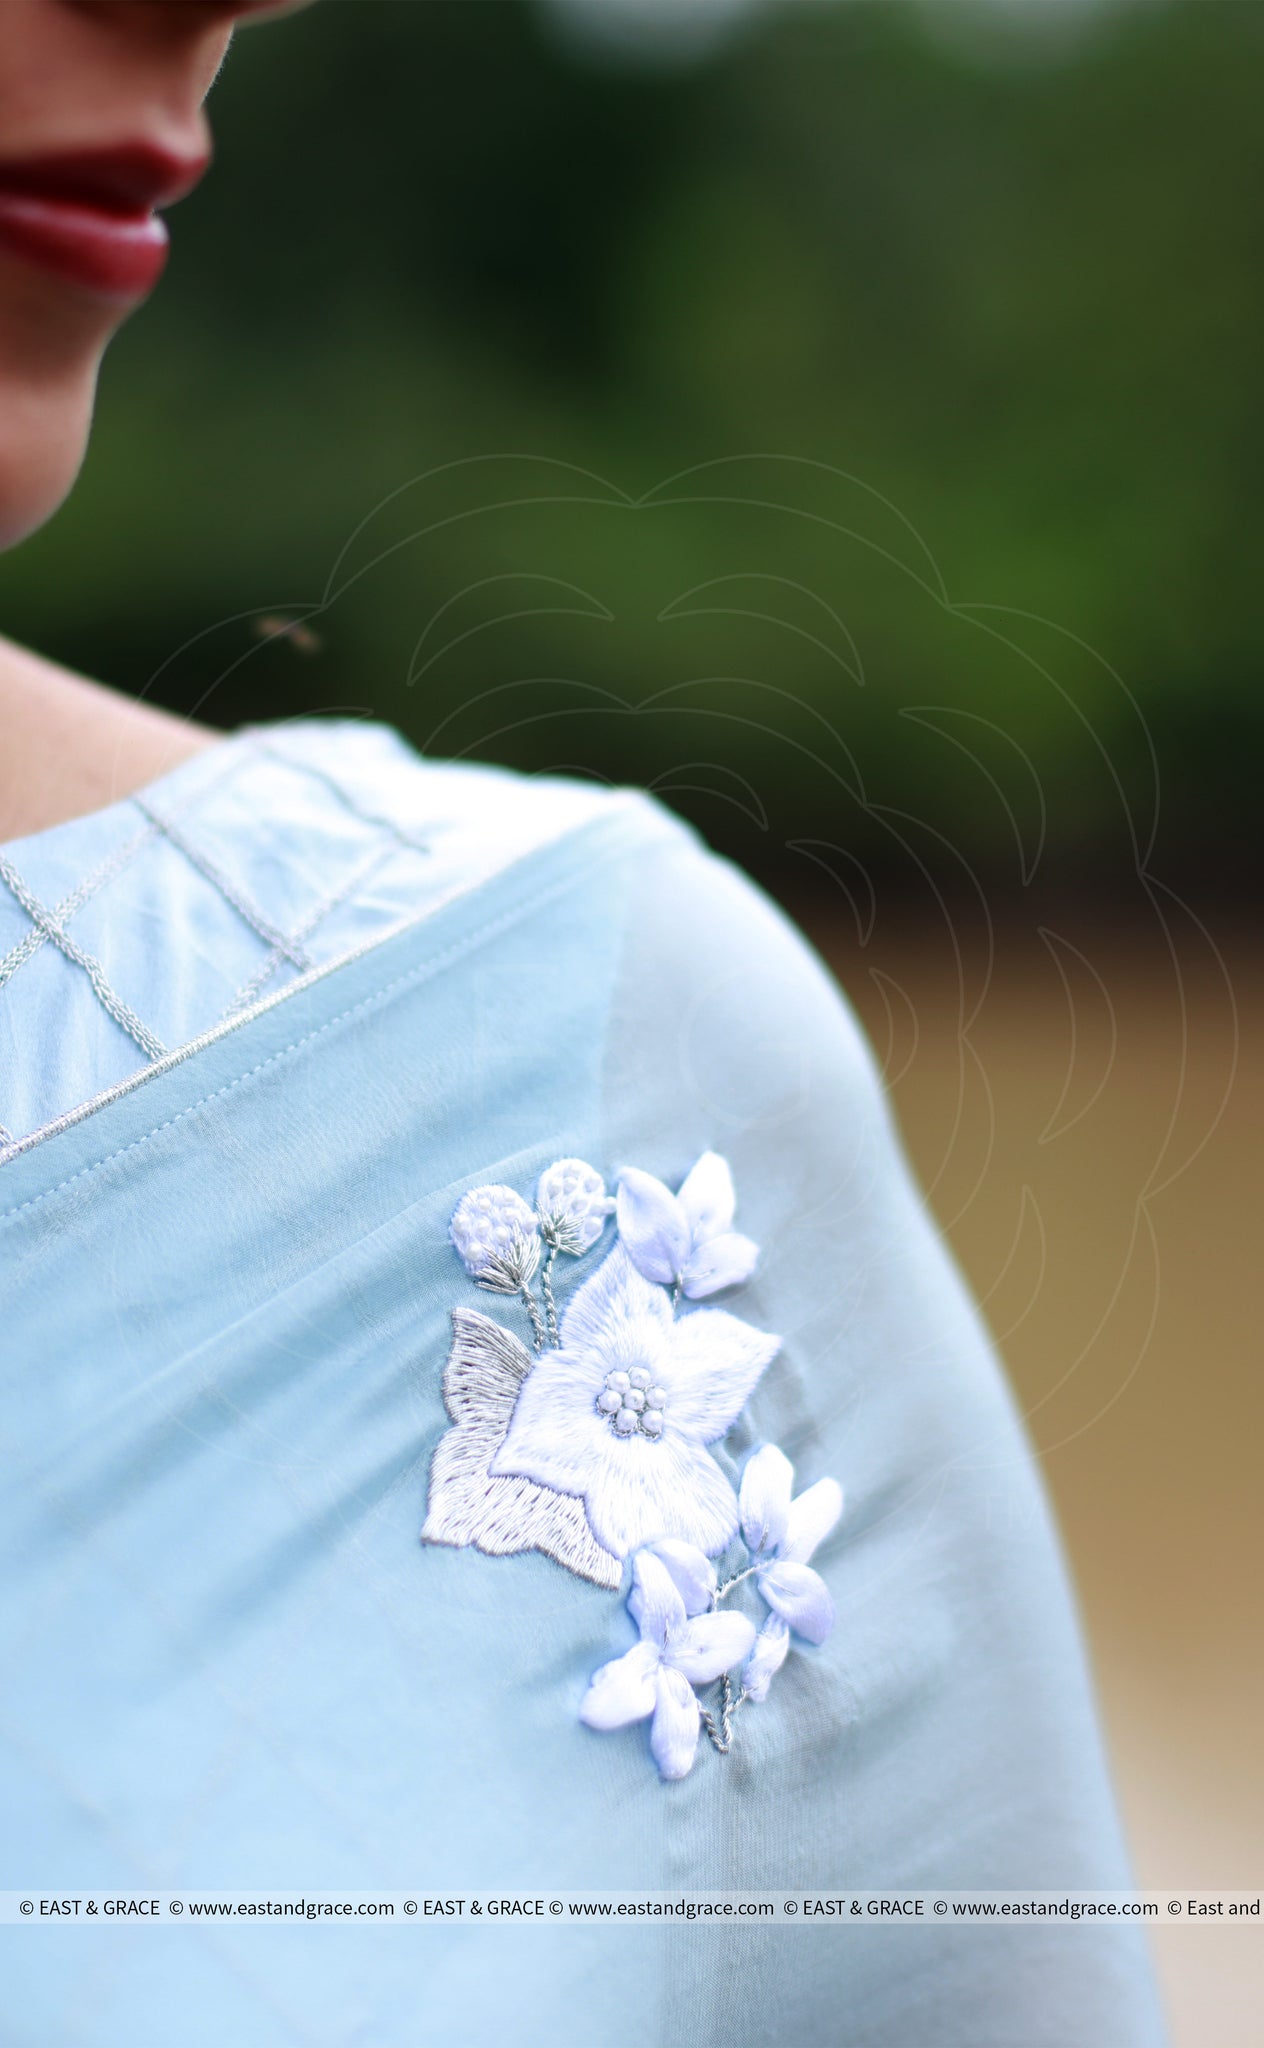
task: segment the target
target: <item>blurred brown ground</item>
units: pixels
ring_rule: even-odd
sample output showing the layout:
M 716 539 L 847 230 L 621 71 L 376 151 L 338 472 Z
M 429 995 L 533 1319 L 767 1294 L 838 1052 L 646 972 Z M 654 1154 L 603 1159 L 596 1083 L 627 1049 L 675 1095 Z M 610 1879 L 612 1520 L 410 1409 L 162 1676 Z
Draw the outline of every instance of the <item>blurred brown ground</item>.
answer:
M 1264 1097 L 1264 957 L 1240 929 L 1208 935 L 1165 903 L 1112 923 L 1079 911 L 1060 919 L 1051 943 L 1015 917 L 988 932 L 880 921 L 864 946 L 848 913 L 822 901 L 793 908 L 844 984 L 870 1035 L 920 1178 L 1000 1344 L 1057 1508 L 1078 1587 L 1139 1884 L 1173 1889 L 1258 1888 L 1264 1875 L 1264 1668 L 1260 1560 L 1264 1505 L 1259 1466 L 1264 1417 L 1259 1166 Z M 1258 2048 L 1264 2034 L 1261 1929 L 1164 1925 L 1154 1940 L 1176 2048 Z

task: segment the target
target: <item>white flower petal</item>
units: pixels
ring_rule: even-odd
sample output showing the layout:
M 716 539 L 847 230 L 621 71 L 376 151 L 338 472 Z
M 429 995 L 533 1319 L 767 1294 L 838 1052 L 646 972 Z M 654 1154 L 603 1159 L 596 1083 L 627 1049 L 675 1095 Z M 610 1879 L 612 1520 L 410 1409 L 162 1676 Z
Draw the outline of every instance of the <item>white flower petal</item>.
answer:
M 761 1374 L 779 1348 L 779 1338 L 759 1330 L 722 1310 L 700 1309 L 680 1318 L 674 1326 L 668 1358 L 659 1368 L 661 1382 L 668 1394 L 667 1413 L 670 1427 L 706 1444 L 723 1436 L 739 1414 Z
M 682 1206 L 659 1179 L 638 1169 L 626 1169 L 620 1177 L 617 1196 L 617 1222 L 620 1239 L 639 1272 L 658 1284 L 671 1284 L 684 1268 L 690 1249 L 690 1229 Z
M 675 1632 L 668 1643 L 663 1662 L 668 1666 L 681 1672 L 694 1684 L 708 1683 L 747 1658 L 755 1642 L 755 1626 L 746 1615 L 729 1609 L 691 1619 Z
M 779 1540 L 779 1552 L 783 1561 L 806 1564 L 818 1546 L 830 1533 L 840 1518 L 843 1508 L 843 1491 L 834 1478 L 823 1478 L 798 1496 L 790 1505 L 785 1536 Z
M 599 1730 L 612 1730 L 645 1718 L 656 1710 L 659 1657 L 652 1645 L 641 1642 L 621 1657 L 606 1664 L 595 1673 L 579 1709 L 579 1717 L 587 1726 Z
M 622 1558 L 663 1538 L 677 1538 L 713 1556 L 725 1549 L 738 1528 L 737 1501 L 728 1479 L 703 1449 L 669 1429 L 657 1443 L 639 1436 L 621 1439 L 605 1429 L 613 1454 L 594 1475 L 585 1494 L 588 1522 L 601 1548 Z
M 700 1157 L 680 1188 L 678 1198 L 690 1228 L 692 1243 L 697 1246 L 730 1230 L 735 1212 L 736 1198 L 730 1169 L 726 1160 L 715 1152 L 709 1151 Z
M 683 1779 L 693 1765 L 700 1729 L 700 1712 L 697 1699 L 687 1680 L 678 1672 L 661 1667 L 657 1675 L 657 1697 L 649 1745 L 664 1779 Z
M 707 1612 L 717 1585 L 716 1569 L 710 1559 L 694 1545 L 677 1539 L 661 1539 L 651 1546 L 652 1551 L 665 1565 L 680 1593 L 686 1614 L 692 1616 Z
M 605 1461 L 618 1448 L 604 1419 L 597 1412 L 595 1404 L 603 1383 L 602 1362 L 563 1350 L 542 1354 L 524 1380 L 504 1439 L 488 1467 L 493 1476 L 517 1474 L 560 1492 L 583 1496 L 600 1472 Z
M 834 1625 L 836 1609 L 824 1581 L 817 1572 L 807 1565 L 777 1561 L 758 1574 L 760 1589 L 767 1603 L 798 1633 L 814 1644 L 823 1642 Z
M 633 1587 L 628 1600 L 628 1607 L 645 1643 L 653 1644 L 659 1652 L 671 1634 L 687 1626 L 684 1602 L 674 1579 L 665 1562 L 650 1549 L 643 1549 L 633 1558 Z
M 730 1232 L 710 1240 L 691 1253 L 682 1275 L 683 1292 L 690 1299 L 705 1298 L 724 1288 L 741 1284 L 755 1271 L 759 1249 L 752 1240 L 737 1233 Z
M 657 1358 L 673 1322 L 671 1303 L 661 1286 L 652 1285 L 635 1267 L 623 1246 L 617 1243 L 595 1272 L 572 1294 L 561 1312 L 562 1348 L 576 1354 L 608 1356 L 600 1370 L 602 1374 L 624 1358 Z
M 793 1466 L 778 1446 L 769 1444 L 764 1446 L 749 1459 L 742 1473 L 739 1496 L 744 1539 L 751 1554 L 779 1552 L 788 1528 L 793 1482 Z
M 784 1663 L 790 1644 L 790 1629 L 780 1616 L 773 1613 L 763 1625 L 756 1637 L 754 1647 L 744 1667 L 742 1678 L 743 1686 L 752 1702 L 761 1703 L 766 1699 L 772 1678 Z

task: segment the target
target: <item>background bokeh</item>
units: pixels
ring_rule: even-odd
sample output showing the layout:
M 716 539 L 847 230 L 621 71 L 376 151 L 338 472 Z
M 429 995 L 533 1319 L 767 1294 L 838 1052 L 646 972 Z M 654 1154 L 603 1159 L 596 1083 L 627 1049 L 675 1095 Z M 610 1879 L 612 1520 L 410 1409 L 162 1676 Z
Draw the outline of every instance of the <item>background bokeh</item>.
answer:
M 1264 987 L 1246 910 L 1260 876 L 1257 782 L 1264 737 L 1259 650 L 1264 9 L 1253 0 L 745 0 L 325 0 L 303 16 L 241 35 L 213 97 L 220 168 L 180 210 L 164 290 L 108 357 L 95 442 L 79 489 L 53 525 L 0 566 L 5 628 L 87 672 L 218 725 L 341 709 L 390 720 L 427 750 L 650 784 L 780 895 L 832 961 L 870 1030 L 919 1172 L 1001 1342 L 1059 1509 L 1077 1571 L 1141 1881 L 1178 1887 L 1258 1885 L 1262 1832 L 1257 1177 Z M 1262 2006 L 1258 1940 L 1165 1927 L 1159 1954 L 1180 2048 L 1247 2048 Z

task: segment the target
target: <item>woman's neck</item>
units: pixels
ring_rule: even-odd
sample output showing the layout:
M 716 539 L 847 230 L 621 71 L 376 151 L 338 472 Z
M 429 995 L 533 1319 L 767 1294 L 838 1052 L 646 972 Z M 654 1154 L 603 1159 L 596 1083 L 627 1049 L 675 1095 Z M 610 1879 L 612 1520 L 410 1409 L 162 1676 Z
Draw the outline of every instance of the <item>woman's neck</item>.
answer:
M 104 807 L 131 794 L 222 738 L 221 734 L 88 681 L 0 637 L 0 842 L 15 839 Z

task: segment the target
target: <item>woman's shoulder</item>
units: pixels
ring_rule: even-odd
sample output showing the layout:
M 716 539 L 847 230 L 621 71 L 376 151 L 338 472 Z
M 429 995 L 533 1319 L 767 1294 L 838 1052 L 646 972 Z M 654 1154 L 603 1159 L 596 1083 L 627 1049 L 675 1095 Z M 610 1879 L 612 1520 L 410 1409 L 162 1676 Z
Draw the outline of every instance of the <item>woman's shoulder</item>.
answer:
M 477 835 L 488 863 L 506 859 L 605 816 L 625 804 L 633 793 L 583 775 L 529 774 L 477 760 L 436 758 L 418 749 L 393 725 L 373 719 L 314 717 L 243 728 L 242 738 L 267 769 L 283 768 L 333 793 L 348 811 L 427 846 L 432 853 L 445 851 L 466 835 Z

